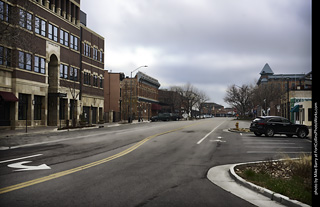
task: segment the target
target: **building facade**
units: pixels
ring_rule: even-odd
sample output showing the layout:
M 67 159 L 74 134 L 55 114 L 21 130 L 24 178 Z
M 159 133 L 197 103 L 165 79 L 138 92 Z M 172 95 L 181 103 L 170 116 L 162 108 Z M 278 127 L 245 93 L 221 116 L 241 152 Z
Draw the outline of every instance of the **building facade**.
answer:
M 103 92 L 104 68 L 104 38 L 98 34 L 86 27 L 85 22 L 80 20 L 83 13 L 80 9 L 80 0 L 0 0 L 0 28 L 3 33 L 0 39 L 0 111 L 7 111 L 0 116 L 1 128 L 9 128 L 13 129 L 28 126 L 62 126 L 79 124 L 80 118 L 91 124 L 96 123 L 103 118 L 104 97 Z
M 161 109 L 159 104 L 158 95 L 158 91 L 160 84 L 157 79 L 155 79 L 139 71 L 134 78 L 126 77 L 121 83 L 121 97 L 122 101 L 121 106 L 121 115 L 123 120 L 129 120 L 129 122 L 132 120 L 149 120 L 152 116 L 157 115 L 159 110 Z
M 181 116 L 185 111 L 185 107 L 183 102 L 183 98 L 177 91 L 163 90 L 163 89 L 158 91 L 159 93 L 159 103 L 161 107 L 160 111 L 158 112 L 165 113 L 175 113 L 180 115 Z
M 104 107 L 104 116 L 105 122 L 116 122 L 121 121 L 121 107 L 122 103 L 121 92 L 121 82 L 124 78 L 124 74 L 122 73 L 114 73 L 110 72 L 106 69 L 104 72 L 104 100 L 105 98 Z
M 293 110 L 295 103 L 300 102 L 305 100 L 309 102 L 312 98 L 312 72 L 305 74 L 274 74 L 271 68 L 267 63 L 263 68 L 260 73 L 260 77 L 257 83 L 258 87 L 263 87 L 267 90 L 272 89 L 276 95 L 272 100 L 267 100 L 267 94 L 264 103 L 257 107 L 257 115 L 269 115 L 282 116 L 287 118 L 291 120 L 291 122 L 296 122 L 296 116 Z M 310 109 L 304 109 L 310 112 Z M 311 119 L 307 117 L 306 119 Z

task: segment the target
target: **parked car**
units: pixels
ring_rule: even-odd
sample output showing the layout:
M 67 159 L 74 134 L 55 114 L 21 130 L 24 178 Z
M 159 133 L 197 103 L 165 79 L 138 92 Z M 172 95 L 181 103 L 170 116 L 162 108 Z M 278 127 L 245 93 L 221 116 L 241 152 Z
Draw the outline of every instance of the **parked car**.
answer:
M 292 137 L 293 135 L 297 135 L 298 137 L 303 138 L 307 137 L 309 133 L 308 127 L 304 125 L 291 123 L 289 120 L 283 117 L 275 116 L 260 116 L 255 119 L 252 122 L 250 126 L 250 131 L 254 132 L 255 136 L 260 136 L 265 133 L 265 136 L 270 137 L 274 136 L 274 134 L 284 134 L 288 137 Z
M 180 119 L 181 117 L 180 118 L 178 114 L 170 113 L 160 113 L 156 116 L 151 117 L 151 119 L 149 120 L 154 121 L 168 121 L 173 120 L 175 121 Z

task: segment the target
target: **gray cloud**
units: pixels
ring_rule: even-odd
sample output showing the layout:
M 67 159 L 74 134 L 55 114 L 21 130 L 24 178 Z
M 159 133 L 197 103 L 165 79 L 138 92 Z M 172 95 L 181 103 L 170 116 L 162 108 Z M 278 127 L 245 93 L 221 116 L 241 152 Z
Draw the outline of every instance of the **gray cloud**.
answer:
M 149 68 L 142 70 L 157 79 L 164 86 L 183 84 L 188 82 L 207 92 L 211 100 L 223 104 L 224 89 L 229 85 L 236 84 L 251 83 L 259 77 L 259 72 L 267 61 L 275 73 L 305 73 L 311 71 L 311 0 L 222 0 L 178 0 L 174 1 L 164 0 L 136 0 L 104 1 L 92 0 L 81 2 L 82 8 L 88 15 L 88 27 L 105 37 L 106 62 L 104 68 L 115 71 L 122 71 L 128 74 L 138 66 L 148 64 Z

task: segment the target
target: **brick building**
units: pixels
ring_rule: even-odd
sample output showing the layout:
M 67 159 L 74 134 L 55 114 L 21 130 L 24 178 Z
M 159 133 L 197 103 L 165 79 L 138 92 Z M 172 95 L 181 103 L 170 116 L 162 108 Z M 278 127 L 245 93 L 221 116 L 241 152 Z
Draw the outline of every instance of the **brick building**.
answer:
M 106 122 L 117 122 L 121 120 L 121 106 L 122 102 L 121 93 L 121 82 L 124 78 L 124 73 L 113 73 L 106 70 L 104 72 L 104 100 L 105 98 L 104 107 L 105 116 L 104 118 Z
M 260 87 L 268 86 L 272 85 L 279 95 L 272 100 L 266 100 L 267 104 L 262 104 L 256 108 L 257 115 L 262 115 L 264 110 L 262 109 L 267 108 L 267 111 L 263 114 L 270 115 L 282 116 L 289 119 L 293 122 L 296 122 L 295 115 L 293 109 L 296 102 L 295 100 L 311 100 L 312 92 L 312 72 L 305 74 L 274 74 L 274 73 L 270 66 L 266 63 L 260 73 L 260 77 L 257 84 Z M 304 111 L 311 112 L 307 107 Z
M 157 79 L 155 79 L 139 71 L 134 78 L 126 77 L 121 83 L 121 97 L 122 101 L 121 108 L 121 115 L 123 120 L 129 120 L 130 114 L 131 114 L 133 120 L 138 119 L 149 120 L 153 116 L 157 114 L 160 108 L 158 97 L 158 88 L 161 86 Z M 131 110 L 129 109 L 131 104 Z
M 78 124 L 80 116 L 89 123 L 97 123 L 103 116 L 104 99 L 103 92 L 104 66 L 104 38 L 98 34 L 86 27 L 86 15 L 80 9 L 80 0 L 0 0 L 0 29 L 2 33 L 0 41 L 0 128 L 14 128 L 27 126 L 64 126 L 74 120 L 73 124 Z
M 185 111 L 185 107 L 183 102 L 183 98 L 177 91 L 163 90 L 163 89 L 158 91 L 159 93 L 159 103 L 161 107 L 161 110 L 158 112 L 165 113 L 177 113 L 180 115 L 182 115 Z

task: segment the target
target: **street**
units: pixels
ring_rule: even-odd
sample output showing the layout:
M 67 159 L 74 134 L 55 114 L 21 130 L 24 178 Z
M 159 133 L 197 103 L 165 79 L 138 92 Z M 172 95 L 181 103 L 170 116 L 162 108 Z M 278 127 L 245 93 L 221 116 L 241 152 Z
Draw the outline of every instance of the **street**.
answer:
M 34 135 L 38 139 L 45 138 L 49 142 L 8 150 L 0 150 L 0 206 L 7 206 L 229 206 L 254 206 L 248 202 L 222 189 L 209 181 L 206 176 L 208 171 L 211 167 L 220 165 L 280 158 L 286 155 L 296 157 L 301 153 L 311 153 L 311 140 L 294 137 L 290 138 L 285 136 L 257 137 L 250 133 L 234 133 L 226 130 L 235 126 L 236 121 L 232 118 L 211 118 L 194 121 L 179 121 L 133 124 L 107 128 Z M 240 127 L 248 127 L 250 122 L 240 121 Z M 50 137 L 55 141 L 50 142 Z

